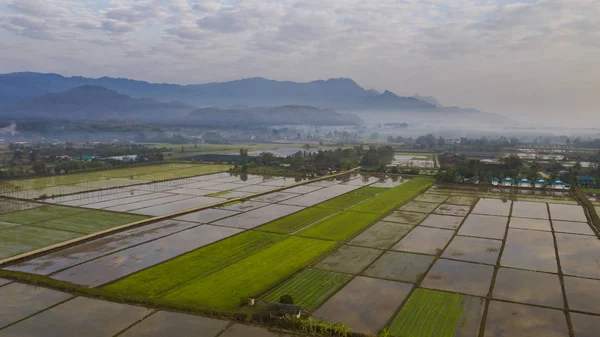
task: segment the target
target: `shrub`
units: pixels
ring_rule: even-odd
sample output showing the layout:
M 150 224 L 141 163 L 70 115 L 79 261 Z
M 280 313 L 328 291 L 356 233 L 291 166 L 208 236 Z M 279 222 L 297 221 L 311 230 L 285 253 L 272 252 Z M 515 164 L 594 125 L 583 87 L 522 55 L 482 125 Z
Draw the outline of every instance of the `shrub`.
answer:
M 293 297 L 290 295 L 282 295 L 279 300 L 279 303 L 286 304 L 291 304 L 291 305 L 295 304 L 294 301 Z

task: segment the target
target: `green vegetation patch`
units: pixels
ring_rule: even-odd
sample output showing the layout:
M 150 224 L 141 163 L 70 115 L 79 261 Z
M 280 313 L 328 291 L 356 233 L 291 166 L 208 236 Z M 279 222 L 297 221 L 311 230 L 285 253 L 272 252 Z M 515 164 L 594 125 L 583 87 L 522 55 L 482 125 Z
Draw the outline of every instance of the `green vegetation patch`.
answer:
M 35 223 L 36 226 L 73 232 L 84 234 L 89 234 L 126 224 L 149 218 L 146 216 L 133 214 L 96 210 L 85 212 L 61 218 Z
M 342 210 L 352 206 L 362 201 L 370 198 L 387 190 L 387 188 L 373 187 L 366 186 L 361 188 L 357 190 L 337 197 L 326 201 L 316 205 L 316 207 L 323 208 L 329 208 L 338 210 Z
M 335 198 L 326 201 L 316 205 L 316 207 L 323 208 L 328 208 L 338 210 L 343 210 L 358 203 L 371 197 L 370 195 L 358 194 L 351 192 Z
M 218 192 L 206 195 L 208 197 L 217 197 L 229 194 L 232 192 L 230 191 L 220 191 L 222 192 Z
M 72 216 L 79 213 L 89 212 L 89 209 L 71 207 L 54 205 L 45 206 L 0 215 L 0 221 L 22 224 L 31 224 L 44 221 Z
M 335 242 L 294 237 L 290 237 L 247 258 L 205 277 L 199 277 L 166 294 L 163 299 L 167 301 L 202 307 L 223 308 L 235 308 L 242 299 L 259 294 L 305 266 L 317 257 L 325 253 L 334 246 Z
M 455 331 L 464 308 L 466 300 L 466 296 L 450 293 L 421 289 L 417 289 L 412 295 L 406 304 L 391 324 L 388 332 L 390 336 L 415 337 L 425 336 L 446 337 L 452 337 Z
M 357 194 L 361 194 L 373 196 L 384 192 L 388 190 L 389 190 L 389 188 L 381 187 L 366 186 L 352 192 L 352 193 Z
M 31 251 L 45 247 L 81 236 L 81 234 L 57 230 L 43 228 L 25 225 L 23 225 L 0 230 L 0 259 L 6 258 Z
M 294 304 L 311 311 L 319 307 L 326 300 L 350 280 L 353 276 L 323 270 L 309 269 L 300 273 L 284 283 L 262 296 L 261 300 L 268 302 L 279 302 L 280 297 L 284 295 L 290 295 L 294 300 Z
M 95 189 L 100 187 L 101 183 L 109 183 L 104 180 L 116 178 L 126 178 L 132 182 L 122 180 L 117 186 L 124 186 L 134 184 L 140 180 L 154 181 L 194 176 L 225 171 L 232 167 L 231 165 L 210 165 L 188 164 L 172 164 L 152 165 L 128 168 L 71 174 L 27 179 L 14 180 L 8 181 L 11 185 L 19 187 L 24 190 L 31 189 L 42 189 L 48 187 L 63 185 L 72 185 L 81 183 L 96 182 L 90 185 L 90 189 Z
M 291 233 L 301 229 L 334 213 L 338 210 L 312 207 L 271 222 L 259 228 L 261 230 L 279 233 Z
M 388 336 L 401 337 L 418 337 L 422 336 L 441 337 L 458 337 L 477 336 L 479 333 L 481 320 L 483 315 L 485 300 L 482 298 L 457 294 L 423 289 L 419 288 L 415 291 L 387 330 Z
M 175 287 L 193 279 L 207 276 L 244 259 L 285 239 L 287 237 L 278 234 L 249 231 L 238 235 L 225 239 L 214 244 L 203 247 L 171 260 L 136 273 L 103 288 L 109 291 L 148 298 L 156 298 Z
M 600 188 L 582 188 L 582 190 L 584 193 L 593 194 L 600 194 Z
M 351 210 L 362 212 L 369 212 L 381 214 L 386 213 L 403 204 L 431 186 L 435 180 L 431 178 L 424 178 L 420 177 L 413 179 L 394 188 L 390 189 L 359 204 L 351 208 Z
M 146 216 L 80 208 L 54 205 L 49 205 L 0 215 L 0 230 L 0 258 L 5 258 L 45 247 L 81 236 L 147 218 Z
M 378 219 L 379 215 L 377 214 L 348 211 L 344 211 L 328 218 L 299 232 L 298 235 L 303 236 L 310 237 L 333 240 L 345 240 L 353 234 L 368 226 L 376 220 Z

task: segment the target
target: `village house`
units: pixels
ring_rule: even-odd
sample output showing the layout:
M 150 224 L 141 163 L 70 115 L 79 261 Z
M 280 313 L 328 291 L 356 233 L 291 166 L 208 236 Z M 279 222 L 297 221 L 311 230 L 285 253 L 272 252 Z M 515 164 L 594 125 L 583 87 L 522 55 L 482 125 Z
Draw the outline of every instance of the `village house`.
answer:
M 537 188 L 541 188 L 545 187 L 548 183 L 545 179 L 539 178 L 534 183 L 534 187 Z
M 522 178 L 518 180 L 518 186 L 521 187 L 531 187 L 531 181 L 529 179 L 525 178 Z
M 510 187 L 514 186 L 515 182 L 515 180 L 510 177 L 505 177 L 507 178 L 502 179 L 502 183 L 501 185 L 505 187 Z
M 492 185 L 497 186 L 499 184 L 500 180 L 498 178 L 494 177 L 491 180 Z
M 570 185 L 567 184 L 560 180 L 555 180 L 550 182 L 550 187 L 553 189 L 560 189 L 558 190 L 565 189 L 570 189 Z
M 587 175 L 577 176 L 577 186 L 584 188 L 595 188 L 599 185 L 598 184 L 596 179 L 590 176 Z

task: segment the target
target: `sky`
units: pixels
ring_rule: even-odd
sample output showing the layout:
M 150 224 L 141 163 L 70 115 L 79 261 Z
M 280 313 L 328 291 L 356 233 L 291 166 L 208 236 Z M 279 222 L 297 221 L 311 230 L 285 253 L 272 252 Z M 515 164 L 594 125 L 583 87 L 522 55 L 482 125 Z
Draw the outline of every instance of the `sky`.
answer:
M 250 77 L 263 77 L 278 80 L 306 81 L 342 77 L 352 78 L 363 87 L 392 91 L 400 95 L 432 95 L 444 104 L 475 108 L 530 120 L 583 120 L 600 116 L 597 99 L 600 89 L 600 0 L 489 1 L 485 0 L 238 0 L 0 0 L 0 73 L 20 71 L 52 72 L 66 75 L 123 77 L 149 81 L 185 84 L 232 80 Z

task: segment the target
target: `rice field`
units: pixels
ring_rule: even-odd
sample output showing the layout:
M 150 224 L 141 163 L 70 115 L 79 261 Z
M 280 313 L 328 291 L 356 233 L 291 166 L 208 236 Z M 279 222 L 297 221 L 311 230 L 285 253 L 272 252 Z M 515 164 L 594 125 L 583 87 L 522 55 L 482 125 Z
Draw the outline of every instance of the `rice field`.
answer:
M 465 309 L 473 311 L 466 314 L 477 314 L 479 310 L 473 310 L 472 306 L 466 304 L 470 301 L 475 301 L 467 296 L 451 293 L 421 289 L 417 289 L 400 312 L 392 322 L 388 330 L 388 336 L 417 337 L 425 336 L 440 337 L 450 337 L 454 336 L 457 329 L 462 328 L 459 323 Z M 470 331 L 471 335 L 467 336 L 475 336 L 480 331 Z M 482 304 L 484 300 L 480 300 Z
M 287 238 L 282 235 L 252 231 L 248 231 L 205 247 L 198 249 L 167 262 L 149 268 L 120 280 L 103 288 L 109 291 L 149 298 L 158 298 L 170 290 L 193 279 L 202 278 L 238 262 Z
M 301 236 L 340 241 L 349 237 L 353 234 L 368 226 L 380 217 L 376 214 L 348 211 L 344 211 L 315 224 L 297 233 Z
M 144 232 L 144 238 L 128 236 L 120 245 L 105 240 L 110 252 L 93 242 L 70 248 L 71 255 L 57 252 L 61 259 L 37 259 L 37 265 L 51 272 L 42 275 L 83 285 L 105 285 L 100 289 L 121 298 L 157 300 L 157 304 L 249 314 L 267 310 L 260 302 L 278 302 L 282 295 L 288 295 L 317 321 L 342 322 L 356 332 L 382 336 L 436 336 L 440 337 L 505 336 L 594 336 L 600 323 L 600 296 L 593 290 L 600 287 L 600 262 L 595 258 L 600 251 L 600 243 L 581 208 L 566 197 L 526 196 L 528 203 L 510 200 L 503 202 L 501 194 L 473 191 L 419 192 L 429 184 L 428 179 L 417 178 L 386 190 L 360 187 L 377 183 L 377 179 L 328 181 L 324 180 L 293 188 L 267 198 L 199 211 L 181 217 L 177 228 L 167 229 L 161 234 Z M 75 207 L 43 207 L 0 215 L 0 235 L 32 227 L 45 239 L 64 239 L 60 235 L 75 229 L 84 230 L 86 226 L 70 227 L 89 218 L 100 227 L 105 225 L 101 216 L 93 217 Z M 219 182 L 203 181 L 195 186 L 215 194 L 230 190 L 230 185 L 244 185 L 231 177 L 219 177 Z M 225 227 L 232 219 L 262 218 L 253 226 Z M 68 267 L 60 262 L 91 251 L 94 255 Z M 281 206 L 297 208 L 297 212 L 284 214 L 276 220 L 272 216 Z M 30 225 L 12 224 L 14 213 L 31 212 L 21 218 Z M 240 306 L 249 297 L 259 298 L 257 307 Z M 169 256 L 155 259 L 161 250 L 173 250 Z M 269 180 L 270 187 L 285 184 L 285 180 Z M 343 207 L 361 198 L 361 202 L 350 209 Z M 81 282 L 99 278 L 107 281 L 92 283 Z M 230 236 L 213 237 L 225 230 Z
M 274 289 L 263 295 L 260 299 L 267 302 L 279 302 L 282 295 L 290 295 L 294 300 L 294 304 L 299 306 L 306 310 L 314 310 L 319 306 L 328 298 L 350 280 L 353 276 L 323 270 L 310 269 L 303 271 Z
M 0 259 L 6 258 L 86 235 L 121 225 L 145 219 L 145 216 L 105 211 L 93 210 L 71 207 L 50 205 L 13 212 L 0 215 L 0 223 L 6 225 L 0 227 Z
M 323 208 L 329 208 L 337 210 L 342 210 L 347 208 L 364 200 L 368 199 L 377 194 L 381 192 L 377 191 L 373 191 L 376 193 L 371 194 L 360 191 L 368 187 L 363 187 L 355 192 L 351 192 L 335 198 L 329 200 L 316 205 L 316 207 Z
M 351 210 L 359 212 L 369 212 L 382 214 L 387 213 L 411 199 L 428 188 L 434 183 L 434 179 L 430 178 L 415 178 L 394 188 L 388 190 L 362 203 L 351 208 Z
M 279 233 L 292 233 L 326 217 L 337 212 L 337 210 L 333 209 L 320 208 L 316 207 L 311 207 L 288 216 L 271 222 L 258 228 L 260 230 Z
M 0 192 L 2 194 L 24 198 L 36 198 L 43 195 L 47 196 L 76 193 L 93 190 L 127 186 L 158 181 L 189 177 L 226 171 L 230 169 L 231 165 L 180 164 L 170 163 L 171 164 L 156 165 L 90 172 L 69 174 L 35 178 L 10 180 L 6 182 L 11 188 Z
M 335 246 L 335 242 L 294 237 L 290 237 L 249 257 L 205 277 L 201 277 L 191 280 L 185 284 L 165 294 L 162 299 L 169 302 L 214 308 L 234 308 L 239 305 L 240 299 L 244 299 L 261 293 L 273 286 L 280 280 L 294 273 Z

